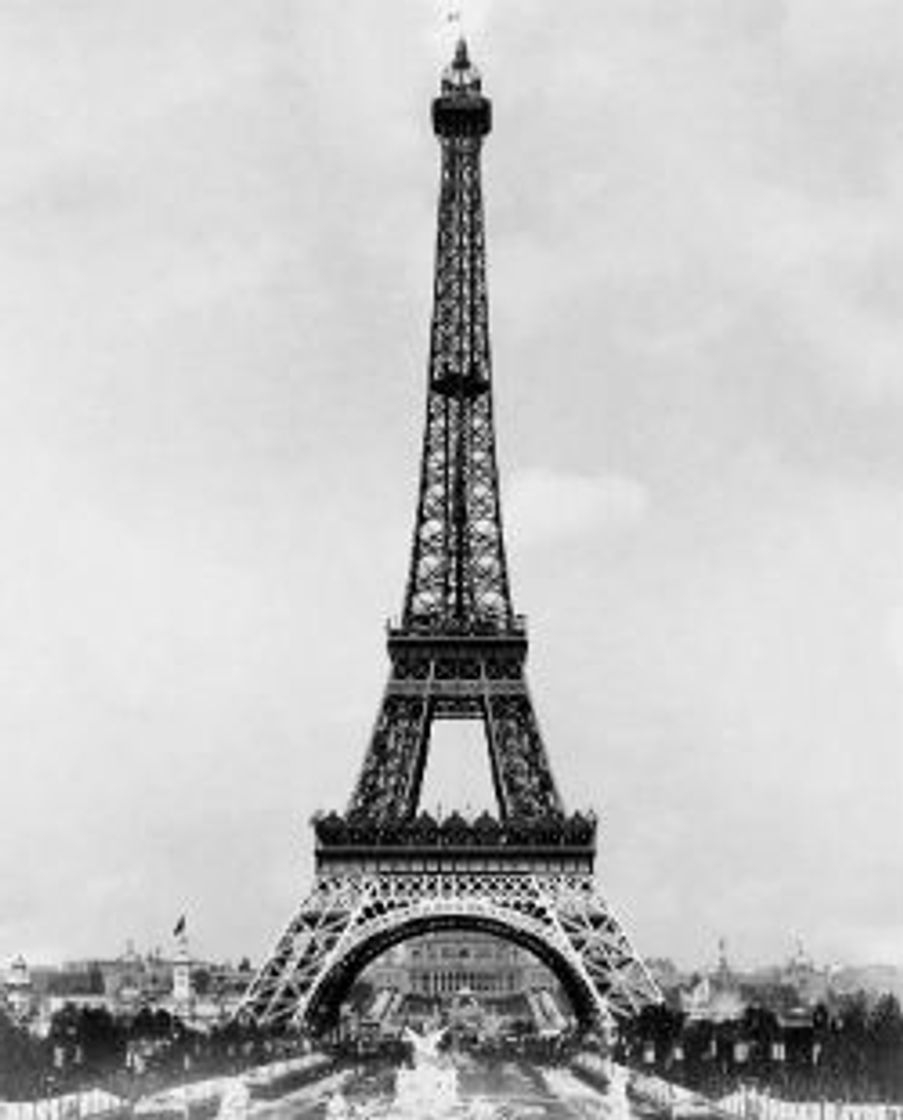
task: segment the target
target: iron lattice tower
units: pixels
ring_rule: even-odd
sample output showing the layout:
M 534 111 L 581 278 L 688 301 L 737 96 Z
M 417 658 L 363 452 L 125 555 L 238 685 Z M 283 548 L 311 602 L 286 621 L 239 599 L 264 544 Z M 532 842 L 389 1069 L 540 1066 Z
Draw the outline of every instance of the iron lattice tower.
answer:
M 480 159 L 483 142 L 492 127 L 491 106 L 462 39 L 432 105 L 432 124 L 442 152 L 425 431 L 410 567 L 400 623 L 388 631 L 390 674 L 363 765 L 344 817 L 336 813 L 317 818 L 316 883 L 246 994 L 242 1010 L 260 1023 L 324 1022 L 363 964 L 390 945 L 425 929 L 465 927 L 491 930 L 531 948 L 558 972 L 585 1023 L 612 1013 L 628 1014 L 660 996 L 594 883 L 595 818 L 565 812 L 554 781 L 525 678 L 527 636 L 524 618 L 514 613 L 506 563 L 493 421 L 484 221 Z M 418 810 L 432 724 L 438 719 L 477 719 L 485 730 L 498 813 L 467 822 L 457 812 L 441 822 Z
M 441 95 L 433 102 L 433 126 L 442 148 L 433 314 L 431 329 L 426 418 L 419 493 L 409 574 L 400 626 L 390 630 L 389 647 L 392 671 L 360 778 L 349 806 L 351 816 L 376 822 L 413 819 L 418 805 L 432 721 L 438 718 L 478 718 L 486 728 L 493 782 L 502 820 L 560 816 L 562 809 L 538 729 L 523 672 L 527 649 L 524 621 L 513 612 L 505 553 L 493 422 L 484 223 L 480 167 L 481 145 L 491 126 L 491 107 L 462 42 L 442 80 Z

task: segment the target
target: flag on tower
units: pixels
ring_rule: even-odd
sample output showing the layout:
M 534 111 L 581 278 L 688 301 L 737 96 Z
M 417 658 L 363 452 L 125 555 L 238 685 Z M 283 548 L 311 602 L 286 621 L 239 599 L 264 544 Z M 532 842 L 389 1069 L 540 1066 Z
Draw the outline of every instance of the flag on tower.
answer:
M 175 938 L 184 933 L 186 926 L 186 918 L 184 913 L 179 919 L 174 928 L 173 935 Z

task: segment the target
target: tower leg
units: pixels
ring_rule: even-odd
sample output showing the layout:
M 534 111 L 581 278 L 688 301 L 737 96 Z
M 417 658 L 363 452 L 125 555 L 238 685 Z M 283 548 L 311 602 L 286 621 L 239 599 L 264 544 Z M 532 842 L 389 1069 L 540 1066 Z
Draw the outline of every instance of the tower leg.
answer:
M 244 996 L 238 1014 L 266 1026 L 285 1026 L 297 1019 L 299 1009 L 304 1009 L 310 992 L 323 972 L 324 965 L 350 923 L 356 904 L 354 887 L 349 882 L 334 878 L 318 878 L 313 889 L 289 924 L 272 954 L 259 971 Z
M 516 691 L 489 696 L 487 730 L 494 763 L 494 770 L 498 771 L 504 809 L 508 818 L 543 819 L 560 812 L 560 803 L 539 730 L 529 693 L 525 685 Z
M 428 730 L 428 703 L 426 695 L 399 695 L 393 686 L 396 682 L 391 679 L 383 699 L 364 764 L 349 806 L 349 814 L 380 820 L 402 820 L 412 815 L 423 770 Z

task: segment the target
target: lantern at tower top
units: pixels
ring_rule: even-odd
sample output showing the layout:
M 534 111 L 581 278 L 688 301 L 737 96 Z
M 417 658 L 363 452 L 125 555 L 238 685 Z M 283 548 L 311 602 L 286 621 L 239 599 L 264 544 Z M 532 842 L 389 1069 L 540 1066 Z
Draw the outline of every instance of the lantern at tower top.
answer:
M 462 35 L 457 41 L 455 52 L 452 62 L 443 71 L 441 80 L 442 92 L 451 94 L 457 92 L 467 93 L 480 91 L 481 77 L 479 70 L 470 62 L 468 47 L 465 39 Z
M 439 97 L 434 100 L 432 110 L 434 131 L 440 138 L 467 137 L 482 137 L 491 131 L 491 103 L 481 92 L 481 76 L 479 70 L 471 63 L 465 38 L 461 37 L 458 41 L 453 59 L 442 73 Z

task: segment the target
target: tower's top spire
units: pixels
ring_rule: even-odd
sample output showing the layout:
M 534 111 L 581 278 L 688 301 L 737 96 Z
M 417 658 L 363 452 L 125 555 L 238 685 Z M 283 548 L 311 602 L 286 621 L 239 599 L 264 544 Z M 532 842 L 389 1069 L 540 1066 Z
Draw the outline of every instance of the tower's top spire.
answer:
M 458 38 L 453 59 L 443 72 L 441 84 L 441 92 L 443 96 L 453 95 L 479 95 L 481 86 L 481 77 L 478 69 L 471 63 L 466 40 L 463 35 Z
M 461 36 L 458 40 L 452 61 L 444 70 L 441 77 L 440 96 L 433 102 L 433 118 L 435 131 L 441 136 L 482 136 L 488 133 L 491 127 L 491 110 L 489 100 L 482 95 L 480 71 L 471 63 L 465 38 Z

